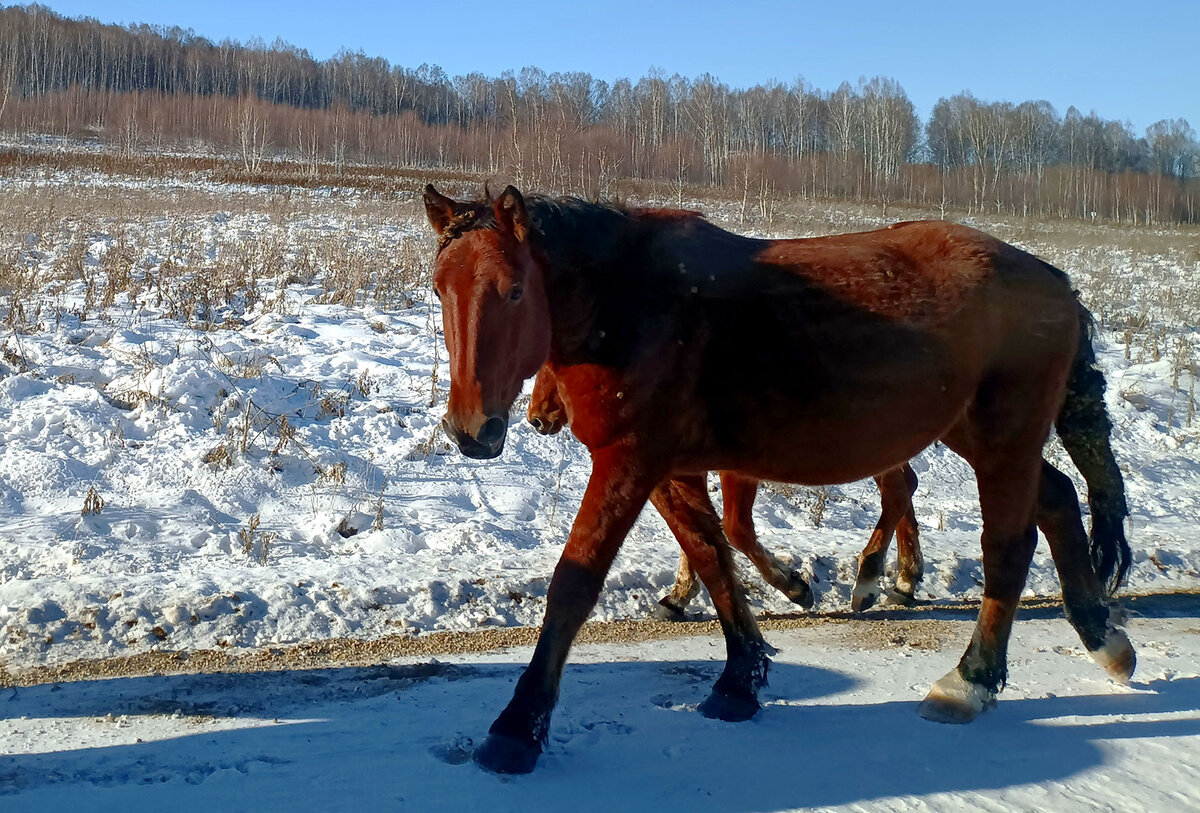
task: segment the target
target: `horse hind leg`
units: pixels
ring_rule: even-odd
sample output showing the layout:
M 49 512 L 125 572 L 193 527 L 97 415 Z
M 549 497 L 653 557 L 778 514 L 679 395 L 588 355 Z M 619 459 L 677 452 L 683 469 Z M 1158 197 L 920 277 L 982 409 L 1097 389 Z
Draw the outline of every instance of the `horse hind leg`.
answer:
M 760 544 L 754 527 L 752 511 L 759 481 L 730 472 L 722 472 L 720 476 L 723 494 L 723 529 L 730 543 L 751 560 L 766 582 L 777 589 L 793 602 L 805 608 L 812 608 L 814 601 L 812 589 L 800 573 L 783 563 Z
M 937 681 L 919 707 L 922 716 L 935 722 L 966 723 L 993 704 L 1007 677 L 1007 649 L 1020 596 L 1023 590 L 1037 540 L 1036 518 L 1042 460 L 1041 450 L 1053 413 L 1056 390 L 1044 386 L 1045 377 L 1026 370 L 1017 375 L 998 376 L 981 387 L 968 414 L 943 439 L 947 446 L 965 458 L 975 470 L 983 525 L 981 540 L 984 581 L 983 596 L 972 640 L 955 669 Z
M 853 611 L 858 612 L 868 609 L 876 603 L 881 593 L 880 583 L 884 574 L 888 548 L 892 538 L 907 511 L 911 511 L 911 493 L 903 468 L 897 467 L 874 477 L 880 492 L 882 514 L 866 546 L 860 554 L 858 572 L 851 599 Z
M 1071 479 L 1043 459 L 1040 484 L 1037 523 L 1048 541 L 1061 582 L 1065 614 L 1091 655 L 1118 681 L 1125 682 L 1132 676 L 1136 663 L 1136 654 L 1126 634 L 1112 623 L 1112 608 L 1107 599 L 1107 592 L 1092 564 L 1087 537 L 1082 521 L 1077 494 Z
M 956 668 L 935 683 L 920 707 L 921 716 L 936 722 L 969 723 L 977 714 L 994 705 L 1007 676 L 1007 647 L 1019 599 L 1024 586 L 1037 538 L 1033 518 L 1038 470 L 1033 464 L 1023 463 L 976 468 L 984 526 L 982 541 L 984 578 L 984 594 L 971 643 Z
M 678 541 L 707 588 L 717 613 L 727 645 L 727 662 L 710 695 L 698 708 L 705 716 L 731 722 L 743 721 L 754 716 L 760 708 L 756 692 L 765 684 L 771 649 L 764 640 L 734 574 L 731 554 L 709 498 L 703 476 L 691 476 L 663 482 L 651 493 L 651 501 L 667 521 Z
M 685 621 L 685 608 L 699 592 L 700 584 L 695 570 L 686 552 L 681 551 L 675 581 L 669 592 L 661 598 L 651 614 L 656 621 Z
M 1019 531 L 1024 482 L 1019 465 L 981 471 L 977 465 L 984 530 L 983 547 L 985 591 L 975 634 L 957 668 L 937 682 L 921 705 L 921 715 L 937 722 L 968 722 L 993 703 L 1006 678 L 1006 650 L 1017 605 L 1037 539 L 1032 525 Z M 1075 490 L 1067 477 L 1043 460 L 1037 475 L 1036 519 L 1048 539 L 1062 585 L 1066 614 L 1092 656 L 1118 680 L 1128 680 L 1136 666 L 1136 655 L 1126 635 L 1112 624 L 1104 588 L 1091 563 Z

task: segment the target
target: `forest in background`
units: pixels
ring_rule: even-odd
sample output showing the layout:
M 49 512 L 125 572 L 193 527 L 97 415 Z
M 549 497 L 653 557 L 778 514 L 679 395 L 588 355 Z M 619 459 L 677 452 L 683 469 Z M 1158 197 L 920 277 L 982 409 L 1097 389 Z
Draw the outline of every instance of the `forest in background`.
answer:
M 1160 120 L 1138 135 L 1129 124 L 1070 109 L 1062 116 L 1046 101 L 982 101 L 966 91 L 940 99 L 924 122 L 898 82 L 881 76 L 825 91 L 798 79 L 733 89 L 711 75 L 688 78 L 652 70 L 637 80 L 602 81 L 584 72 L 547 73 L 533 66 L 491 77 L 475 73 L 450 78 L 439 66 L 404 67 L 346 49 L 324 62 L 283 41 L 214 42 L 177 27 L 103 24 L 93 19 L 68 19 L 40 5 L 0 7 L 0 132 L 88 141 L 120 154 L 233 156 L 251 174 L 281 159 L 301 164 L 315 177 L 330 165 L 337 174 L 365 165 L 437 169 L 510 178 L 526 186 L 593 197 L 613 196 L 617 182 L 631 178 L 663 183 L 678 191 L 697 186 L 726 189 L 746 201 L 793 197 L 913 204 L 932 209 L 1147 224 L 1200 221 L 1200 147 L 1186 119 Z

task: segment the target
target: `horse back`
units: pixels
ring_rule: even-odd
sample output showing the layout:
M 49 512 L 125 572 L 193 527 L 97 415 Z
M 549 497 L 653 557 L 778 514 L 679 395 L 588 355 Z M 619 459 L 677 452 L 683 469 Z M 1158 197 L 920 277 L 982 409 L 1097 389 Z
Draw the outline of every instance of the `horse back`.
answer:
M 1062 293 L 1066 278 L 1031 255 L 975 229 L 943 221 L 903 222 L 875 231 L 816 238 L 773 241 L 755 256 L 756 263 L 793 277 L 832 298 L 890 320 L 932 326 L 950 318 L 989 285 L 1028 279 Z
M 973 229 L 948 223 L 918 222 L 861 234 L 766 243 L 755 252 L 742 297 L 718 296 L 707 302 L 704 335 L 708 335 L 694 388 L 703 406 L 689 424 L 697 455 L 709 468 L 732 468 L 772 479 L 819 482 L 858 479 L 912 456 L 947 431 L 986 380 L 1010 369 L 1042 370 L 1050 385 L 1064 374 L 1075 351 L 1078 307 L 1064 275 L 1031 255 Z

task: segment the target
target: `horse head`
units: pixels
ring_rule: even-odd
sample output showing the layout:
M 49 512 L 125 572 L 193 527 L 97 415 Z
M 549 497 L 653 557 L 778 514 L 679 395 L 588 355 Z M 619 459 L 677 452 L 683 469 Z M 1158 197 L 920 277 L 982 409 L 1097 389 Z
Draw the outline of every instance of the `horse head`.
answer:
M 440 241 L 434 268 L 434 289 L 442 304 L 444 336 L 449 356 L 451 390 L 443 427 L 465 455 L 482 460 L 498 456 L 503 449 L 511 407 L 526 379 L 534 375 L 548 356 L 551 331 L 544 273 L 530 246 L 530 220 L 521 192 L 509 185 L 495 200 L 487 193 L 482 201 L 459 202 L 442 195 L 430 184 L 423 193 L 427 216 Z

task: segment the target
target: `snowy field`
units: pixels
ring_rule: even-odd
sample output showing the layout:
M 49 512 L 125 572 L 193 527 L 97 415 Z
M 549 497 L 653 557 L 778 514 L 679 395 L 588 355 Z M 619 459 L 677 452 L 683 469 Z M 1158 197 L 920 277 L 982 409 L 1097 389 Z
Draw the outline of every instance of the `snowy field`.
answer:
M 449 450 L 437 429 L 448 385 L 436 303 L 426 289 L 432 241 L 415 195 L 384 201 L 346 191 L 221 187 L 84 176 L 7 177 L 5 195 L 31 208 L 6 250 L 0 373 L 0 655 L 10 667 L 143 650 L 269 645 L 328 637 L 537 624 L 548 579 L 590 471 L 585 451 L 568 433 L 544 439 L 518 419 L 501 459 L 481 465 Z M 1200 255 L 1109 247 L 1094 240 L 1088 254 L 1051 257 L 1085 289 L 1095 279 L 1097 314 L 1106 319 L 1099 349 L 1116 433 L 1114 444 L 1130 493 L 1134 592 L 1200 586 L 1200 420 L 1189 405 L 1200 340 Z M 878 516 L 878 495 L 869 481 L 818 491 L 784 487 L 764 490 L 755 509 L 763 543 L 812 575 L 821 610 L 847 608 L 856 556 Z M 921 481 L 915 500 L 927 562 L 921 597 L 933 600 L 980 595 L 979 518 L 973 476 L 954 454 L 935 447 L 913 462 Z M 611 572 L 597 618 L 643 617 L 674 578 L 677 549 L 657 514 L 647 509 Z M 1029 584 L 1030 595 L 1055 595 L 1058 583 L 1046 550 L 1040 549 Z M 748 573 L 756 605 L 778 613 L 796 609 Z M 842 212 L 826 229 L 876 225 Z M 1052 443 L 1051 458 L 1072 469 Z
M 450 450 L 437 430 L 448 387 L 438 308 L 427 287 L 433 244 L 415 193 L 386 197 L 347 190 L 240 187 L 29 170 L 0 181 L 0 594 L 0 673 L 68 661 L 160 650 L 267 647 L 339 636 L 358 638 L 540 623 L 550 573 L 582 495 L 589 468 L 585 450 L 567 433 L 546 439 L 515 420 L 502 458 L 481 464 Z M 955 661 L 970 636 L 963 624 L 936 653 L 838 648 L 816 632 L 771 637 L 780 650 L 767 715 L 737 730 L 688 714 L 713 676 L 714 639 L 580 652 L 551 735 L 557 740 L 533 783 L 509 784 L 428 759 L 450 731 L 477 738 L 505 700 L 524 651 L 463 659 L 427 682 L 350 669 L 309 690 L 278 673 L 233 684 L 177 677 L 16 691 L 4 715 L 8 763 L 0 787 L 36 804 L 62 804 L 83 782 L 118 808 L 136 775 L 164 785 L 137 790 L 148 807 L 179 803 L 179 782 L 201 783 L 219 810 L 254 779 L 283 801 L 318 764 L 336 756 L 342 771 L 319 794 L 377 779 L 390 798 L 427 802 L 443 786 L 459 811 L 517 795 L 549 808 L 560 790 L 594 804 L 629 802 L 628 767 L 674 777 L 637 800 L 687 798 L 724 810 L 855 804 L 901 794 L 910 809 L 938 809 L 942 793 L 967 793 L 972 805 L 1056 809 L 1101 798 L 1112 767 L 1146 810 L 1170 808 L 1179 798 L 1145 795 L 1135 776 L 1163 750 L 1184 749 L 1154 793 L 1172 793 L 1171 776 L 1199 766 L 1196 612 L 1187 621 L 1135 622 L 1130 633 L 1144 660 L 1134 689 L 1115 689 L 1090 662 L 1058 651 L 1079 649 L 1065 622 L 1019 624 L 1009 704 L 968 730 L 928 728 L 929 751 L 907 752 L 913 701 Z M 1031 224 L 976 218 L 969 221 L 1044 256 L 1070 273 L 1101 322 L 1098 352 L 1131 506 L 1132 593 L 1200 589 L 1200 419 L 1193 404 L 1200 339 L 1200 234 L 1072 224 Z M 878 516 L 878 496 L 870 481 L 822 489 L 764 488 L 754 511 L 762 542 L 811 576 L 820 612 L 847 610 L 857 556 Z M 913 462 L 921 483 L 915 499 L 927 567 L 918 598 L 936 602 L 980 596 L 979 515 L 971 471 L 947 450 L 933 447 Z M 678 550 L 656 513 L 646 511 L 618 556 L 594 618 L 644 618 L 673 579 Z M 691 204 L 743 232 L 789 237 L 874 227 L 888 222 L 862 210 L 785 207 L 770 226 L 723 221 L 737 209 L 699 200 Z M 170 719 L 130 698 L 194 692 L 242 711 Z M 1026 593 L 1056 596 L 1057 579 L 1044 544 L 1038 550 Z M 778 614 L 797 609 L 744 569 L 754 606 Z M 968 761 L 968 743 L 986 741 L 993 774 Z M 362 679 L 368 696 L 332 700 Z M 1052 439 L 1047 454 L 1069 472 L 1070 464 Z M 1170 652 L 1188 667 L 1153 665 Z M 700 781 L 680 767 L 695 758 Z

